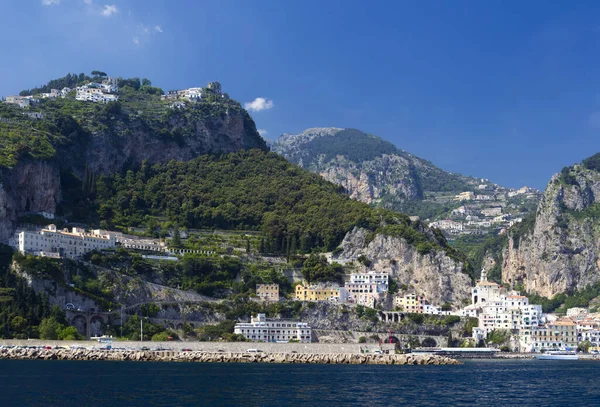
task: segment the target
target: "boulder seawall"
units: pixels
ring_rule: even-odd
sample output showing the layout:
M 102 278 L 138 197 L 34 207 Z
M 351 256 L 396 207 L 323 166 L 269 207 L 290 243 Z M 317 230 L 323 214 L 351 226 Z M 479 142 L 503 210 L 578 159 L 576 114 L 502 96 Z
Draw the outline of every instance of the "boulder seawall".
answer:
M 119 361 L 179 362 L 220 363 L 278 363 L 301 364 L 369 364 L 396 365 L 454 365 L 462 363 L 449 357 L 434 355 L 391 354 L 321 354 L 299 353 L 247 353 L 184 351 L 150 351 L 90 350 L 40 349 L 14 349 L 0 349 L 0 359 L 23 360 L 74 360 L 91 361 L 96 360 Z

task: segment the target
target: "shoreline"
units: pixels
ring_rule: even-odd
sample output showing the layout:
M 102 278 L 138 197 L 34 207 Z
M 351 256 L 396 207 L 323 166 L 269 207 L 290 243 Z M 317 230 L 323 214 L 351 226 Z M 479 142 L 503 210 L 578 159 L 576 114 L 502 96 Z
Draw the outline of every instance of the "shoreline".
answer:
M 13 360 L 71 360 L 94 361 L 102 360 L 107 361 L 170 362 L 223 363 L 267 363 L 290 364 L 366 364 L 389 365 L 457 365 L 463 363 L 458 360 L 443 356 L 435 355 L 390 354 L 351 354 L 347 353 L 327 354 L 295 353 L 268 353 L 264 352 L 254 353 L 211 352 L 195 351 L 144 351 L 128 350 L 48 349 L 5 348 L 0 350 L 0 359 Z

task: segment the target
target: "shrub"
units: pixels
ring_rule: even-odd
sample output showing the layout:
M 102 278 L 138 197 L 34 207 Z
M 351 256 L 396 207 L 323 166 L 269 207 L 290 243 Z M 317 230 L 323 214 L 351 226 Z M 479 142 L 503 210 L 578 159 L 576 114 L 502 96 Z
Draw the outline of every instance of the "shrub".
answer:
M 363 336 L 362 336 L 358 338 L 358 342 L 361 343 L 366 343 L 367 338 Z

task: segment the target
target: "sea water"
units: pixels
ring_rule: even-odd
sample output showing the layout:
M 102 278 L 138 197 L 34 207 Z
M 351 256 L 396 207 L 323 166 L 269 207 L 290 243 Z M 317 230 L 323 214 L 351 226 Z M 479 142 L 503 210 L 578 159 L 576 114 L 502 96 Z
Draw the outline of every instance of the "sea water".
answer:
M 462 365 L 452 366 L 313 365 L 255 364 L 215 364 L 144 362 L 20 361 L 0 360 L 0 406 L 92 406 L 97 407 L 122 406 L 408 406 L 600 406 L 600 361 L 482 360 L 467 361 Z

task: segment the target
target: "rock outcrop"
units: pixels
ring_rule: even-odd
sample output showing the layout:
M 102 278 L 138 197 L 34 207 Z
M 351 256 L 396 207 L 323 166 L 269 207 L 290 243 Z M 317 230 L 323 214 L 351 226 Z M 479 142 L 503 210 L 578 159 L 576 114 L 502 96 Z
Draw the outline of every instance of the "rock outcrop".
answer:
M 11 236 L 20 213 L 29 212 L 45 212 L 54 213 L 57 205 L 61 198 L 60 176 L 57 166 L 47 162 L 26 160 L 20 163 L 12 169 L 0 168 L 0 242 L 5 241 Z
M 584 288 L 588 285 L 600 281 L 600 229 L 598 205 L 600 205 L 600 175 L 598 171 L 589 169 L 582 165 L 576 165 L 567 171 L 554 175 L 548 185 L 538 206 L 535 218 L 529 224 L 511 228 L 508 235 L 508 243 L 503 253 L 502 282 L 521 285 L 527 291 L 550 297 L 556 294 Z
M 450 302 L 460 307 L 463 301 L 470 297 L 471 278 L 463 272 L 463 264 L 452 259 L 444 251 L 435 251 L 425 254 L 419 254 L 415 246 L 409 244 L 401 238 L 377 234 L 371 239 L 367 230 L 356 227 L 352 232 L 348 233 L 341 245 L 343 251 L 336 257 L 343 262 L 354 260 L 363 255 L 371 262 L 370 269 L 378 271 L 388 271 L 399 286 L 404 286 L 421 294 L 434 303 L 439 304 L 446 302 Z

